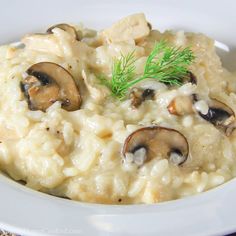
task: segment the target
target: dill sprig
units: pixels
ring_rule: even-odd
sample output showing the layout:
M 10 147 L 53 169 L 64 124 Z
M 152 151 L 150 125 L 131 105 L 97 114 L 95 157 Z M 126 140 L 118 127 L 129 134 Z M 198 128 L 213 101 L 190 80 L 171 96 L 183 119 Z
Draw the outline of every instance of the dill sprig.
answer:
M 182 49 L 178 47 L 169 46 L 166 41 L 161 41 L 155 44 L 154 48 L 149 55 L 146 61 L 143 74 L 137 78 L 136 77 L 134 72 L 135 70 L 135 62 L 134 51 L 126 55 L 122 54 L 120 59 L 116 59 L 113 64 L 112 75 L 110 80 L 103 76 L 99 76 L 98 79 L 111 90 L 112 95 L 120 99 L 124 98 L 129 88 L 138 83 L 146 79 L 155 79 L 163 83 L 171 85 L 181 85 L 188 72 L 188 66 L 192 63 L 195 57 L 189 47 Z
M 135 63 L 134 51 L 126 55 L 121 54 L 121 58 L 119 59 L 115 59 L 114 64 L 113 62 L 112 76 L 111 80 L 109 80 L 104 76 L 103 75 L 98 77 L 99 80 L 100 78 L 101 83 L 107 86 L 111 91 L 112 95 L 119 98 L 123 98 L 125 96 L 127 89 L 124 89 L 124 85 L 125 85 L 129 82 L 134 79 L 135 74 L 134 73 L 135 67 L 134 63 Z

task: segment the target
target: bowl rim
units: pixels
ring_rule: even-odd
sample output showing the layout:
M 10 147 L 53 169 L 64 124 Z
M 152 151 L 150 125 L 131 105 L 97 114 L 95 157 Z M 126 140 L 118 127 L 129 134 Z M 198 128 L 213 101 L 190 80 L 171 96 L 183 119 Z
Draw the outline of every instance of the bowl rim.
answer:
M 113 229 L 106 229 L 99 226 L 92 230 L 88 230 L 95 222 L 88 221 L 82 223 L 78 222 L 76 224 L 80 229 L 77 235 L 91 234 L 95 231 L 105 235 L 107 230 L 117 235 L 125 235 L 117 229 L 122 226 L 122 230 L 126 232 L 130 231 L 128 223 L 125 227 L 121 220 L 124 216 L 135 217 L 139 216 L 140 220 L 145 218 L 147 214 L 154 216 L 148 220 L 151 220 L 154 226 L 151 231 L 158 232 L 158 229 L 165 220 L 160 220 L 163 214 L 168 214 L 169 220 L 175 220 L 177 212 L 183 217 L 188 215 L 192 218 L 185 218 L 185 225 L 191 225 L 195 222 L 201 222 L 204 215 L 192 213 L 196 211 L 201 212 L 207 212 L 211 209 L 215 209 L 217 214 L 213 218 L 218 221 L 220 214 L 225 214 L 236 211 L 236 202 L 233 204 L 225 204 L 225 200 L 232 203 L 236 195 L 236 189 L 232 188 L 236 185 L 236 178 L 233 179 L 219 186 L 202 193 L 184 198 L 155 204 L 123 205 L 108 205 L 92 203 L 86 203 L 57 197 L 31 189 L 16 182 L 6 176 L 0 175 L 0 188 L 2 191 L 0 205 L 0 209 L 8 209 L 8 215 L 1 215 L 0 224 L 0 228 L 25 235 L 33 236 L 48 236 L 55 233 L 55 221 L 53 217 L 58 214 L 58 209 L 63 210 L 63 219 L 67 219 L 71 217 L 75 217 L 80 219 L 85 216 L 94 218 L 99 220 L 101 216 L 107 220 L 111 215 L 114 219 L 110 222 Z M 213 228 L 207 226 L 213 219 L 205 218 L 204 235 L 217 235 L 235 232 L 236 226 L 234 222 L 230 222 L 224 221 L 224 224 Z M 47 212 L 47 226 L 52 224 L 52 228 L 45 229 L 40 222 L 42 222 L 44 215 L 34 216 L 34 227 L 31 229 L 27 222 L 32 222 L 32 212 Z M 9 217 L 4 216 L 22 215 L 22 211 L 29 214 L 24 215 L 24 220 L 19 224 L 19 222 L 9 223 Z M 62 229 L 62 235 L 70 235 L 68 228 L 75 226 L 74 222 L 68 225 L 67 221 L 66 230 L 60 227 L 56 229 L 59 233 Z M 6 201 L 11 202 L 11 199 L 18 207 L 10 209 L 5 205 Z M 192 230 L 189 226 L 188 235 L 203 235 L 200 233 L 196 234 L 194 226 Z M 28 205 L 23 203 L 32 202 L 36 203 Z M 29 228 L 22 227 L 22 223 L 26 226 Z M 71 213 L 71 209 L 77 210 Z M 141 221 L 146 225 L 145 220 Z M 159 223 L 155 221 L 159 218 Z M 186 235 L 183 231 L 182 235 Z M 178 232 L 174 235 L 179 235 Z M 80 212 L 82 208 L 83 213 Z
M 236 231 L 235 219 L 236 213 L 236 178 L 220 186 L 201 194 L 173 201 L 149 205 L 134 205 L 120 206 L 82 203 L 50 196 L 27 188 L 18 184 L 4 176 L 0 175 L 0 187 L 1 191 L 0 204 L 0 227 L 7 230 L 25 235 L 33 236 L 52 235 L 55 230 L 62 230 L 60 235 L 72 235 L 66 230 L 79 228 L 77 235 L 91 235 L 98 234 L 102 235 L 113 234 L 117 236 L 132 235 L 138 236 L 149 235 L 155 236 L 159 233 L 163 235 L 203 235 L 222 235 Z M 204 33 L 221 42 L 227 43 L 234 51 L 236 47 L 235 39 L 231 36 L 233 31 L 228 31 L 224 24 L 235 25 L 235 0 L 229 0 L 223 6 L 222 1 L 210 0 L 206 1 L 196 0 L 184 0 L 180 1 L 170 0 L 157 0 L 139 1 L 133 4 L 133 0 L 121 0 L 117 1 L 103 0 L 98 1 L 92 0 L 86 0 L 80 8 L 79 14 L 85 12 L 89 9 L 91 14 L 80 17 L 87 26 L 93 25 L 95 18 L 90 17 L 100 9 L 114 8 L 113 14 L 108 13 L 100 19 L 103 23 L 107 23 L 107 17 L 112 19 L 119 15 L 125 15 L 136 12 L 145 12 L 150 20 L 155 18 L 155 21 L 164 20 L 160 24 L 160 30 L 171 28 L 187 30 Z M 34 8 L 40 11 L 43 1 L 47 2 L 47 8 L 43 9 L 44 17 L 29 11 L 28 0 L 2 2 L 2 10 L 1 19 L 8 19 L 8 9 L 14 15 L 21 7 L 21 14 L 28 17 L 19 21 L 12 20 L 1 26 L 1 31 L 4 37 L 0 39 L 2 43 L 16 41 L 21 34 L 27 33 L 34 29 L 39 29 L 50 24 L 56 23 L 59 19 L 66 22 L 76 22 L 75 13 L 71 14 L 72 7 L 82 0 L 70 0 L 70 4 L 63 0 L 54 0 L 48 1 L 44 0 L 34 2 Z M 55 19 L 51 14 L 51 9 L 58 5 L 58 15 L 55 11 Z M 60 14 L 63 7 L 68 14 Z M 185 15 L 178 18 L 172 13 Z M 168 10 L 169 16 L 160 13 Z M 197 11 L 198 17 L 193 13 Z

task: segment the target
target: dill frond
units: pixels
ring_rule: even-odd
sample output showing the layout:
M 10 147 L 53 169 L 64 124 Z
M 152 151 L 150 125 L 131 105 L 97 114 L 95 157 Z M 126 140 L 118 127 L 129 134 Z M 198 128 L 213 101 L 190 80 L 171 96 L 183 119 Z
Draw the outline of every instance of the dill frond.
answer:
M 114 61 L 113 65 L 112 76 L 111 80 L 109 80 L 104 77 L 98 77 L 101 83 L 108 87 L 111 91 L 112 95 L 120 99 L 124 98 L 129 88 L 138 83 L 146 79 L 155 79 L 163 83 L 170 85 L 180 85 L 183 83 L 182 81 L 188 72 L 188 66 L 192 63 L 195 58 L 193 53 L 188 47 L 183 49 L 177 47 L 169 46 L 166 41 L 161 41 L 155 44 L 154 48 L 151 52 L 146 61 L 144 70 L 143 75 L 135 79 L 134 69 L 135 71 L 135 62 L 134 51 L 126 55 L 121 55 L 120 59 Z
M 127 89 L 123 89 L 123 86 L 134 79 L 135 73 L 134 75 L 135 66 L 135 62 L 136 60 L 134 56 L 134 51 L 126 55 L 121 54 L 121 55 L 120 59 L 115 59 L 113 63 L 112 73 L 112 77 L 110 80 L 106 78 L 103 76 L 99 76 L 97 77 L 103 85 L 107 86 L 110 89 L 113 96 L 118 98 L 121 99 L 125 96 L 126 90 Z

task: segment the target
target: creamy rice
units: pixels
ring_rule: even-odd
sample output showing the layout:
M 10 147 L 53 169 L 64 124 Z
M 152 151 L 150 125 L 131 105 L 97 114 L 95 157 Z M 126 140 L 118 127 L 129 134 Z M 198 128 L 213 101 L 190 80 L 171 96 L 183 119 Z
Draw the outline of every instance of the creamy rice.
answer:
M 194 104 L 194 109 L 206 114 L 209 108 L 206 102 L 211 96 L 226 104 L 235 112 L 236 108 L 236 77 L 222 67 L 220 60 L 216 53 L 213 40 L 201 34 L 167 31 L 162 33 L 157 30 L 149 30 L 143 24 L 123 29 L 118 23 L 108 29 L 98 33 L 79 26 L 74 26 L 81 34 L 80 41 L 76 40 L 67 32 L 59 28 L 54 28 L 51 35 L 26 36 L 22 39 L 26 47 L 21 47 L 10 45 L 0 46 L 0 169 L 10 175 L 13 179 L 25 181 L 28 187 L 47 193 L 80 201 L 113 204 L 154 203 L 181 198 L 211 189 L 233 178 L 236 174 L 236 131 L 228 136 L 214 125 L 199 116 L 197 112 L 181 116 L 170 114 L 167 108 L 171 101 L 178 96 L 187 96 L 198 93 L 202 99 Z M 150 87 L 155 90 L 155 98 L 151 100 L 146 100 L 137 108 L 132 108 L 130 98 L 120 101 L 110 96 L 108 89 L 97 82 L 96 74 L 111 74 L 113 58 L 120 58 L 121 53 L 126 54 L 135 50 L 136 62 L 136 74 L 142 73 L 145 61 L 155 43 L 163 39 L 172 45 L 184 47 L 190 46 L 196 57 L 194 62 L 189 69 L 197 77 L 197 84 L 186 83 L 179 87 L 170 88 L 164 84 L 151 80 L 147 81 L 139 86 L 146 88 Z M 25 78 L 25 72 L 29 67 L 38 62 L 53 62 L 59 64 L 72 74 L 79 89 L 82 99 L 82 104 L 80 109 L 73 111 L 67 111 L 61 108 L 61 104 L 57 101 L 44 112 L 40 110 L 33 111 L 29 109 L 26 99 L 20 88 L 20 82 Z M 175 129 L 185 136 L 189 145 L 189 154 L 186 162 L 181 165 L 175 165 L 167 158 L 157 157 L 148 162 L 141 160 L 134 162 L 130 157 L 124 158 L 122 150 L 126 138 L 137 129 L 154 125 Z M 143 19 L 143 14 L 139 14 L 135 16 Z

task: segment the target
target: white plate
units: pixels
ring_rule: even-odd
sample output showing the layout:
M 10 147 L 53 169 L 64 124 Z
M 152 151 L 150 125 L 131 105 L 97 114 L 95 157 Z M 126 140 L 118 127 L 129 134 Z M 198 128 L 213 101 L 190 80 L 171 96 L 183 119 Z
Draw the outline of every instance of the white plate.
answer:
M 41 235 L 118 235 L 122 236 L 129 235 L 143 236 L 150 235 L 182 235 L 222 235 L 236 231 L 236 179 L 228 183 L 215 189 L 199 195 L 180 200 L 153 205 L 125 206 L 108 206 L 75 202 L 46 195 L 26 188 L 0 175 L 0 227 L 20 234 L 32 236 Z M 144 12 L 154 27 L 161 30 L 168 29 L 181 29 L 204 33 L 229 46 L 230 52 L 224 54 L 224 61 L 228 68 L 235 67 L 236 61 L 235 55 L 236 41 L 236 19 L 235 14 L 236 4 L 235 0 L 196 0 L 161 0 L 157 1 L 151 0 L 121 0 L 117 1 L 105 0 L 88 0 L 84 1 L 68 0 L 33 1 L 23 0 L 10 0 L 1 2 L 0 15 L 0 30 L 1 34 L 0 43 L 17 41 L 24 33 L 42 31 L 50 25 L 60 22 L 83 22 L 87 26 L 99 29 L 108 26 L 113 22 L 122 17 L 135 12 Z

